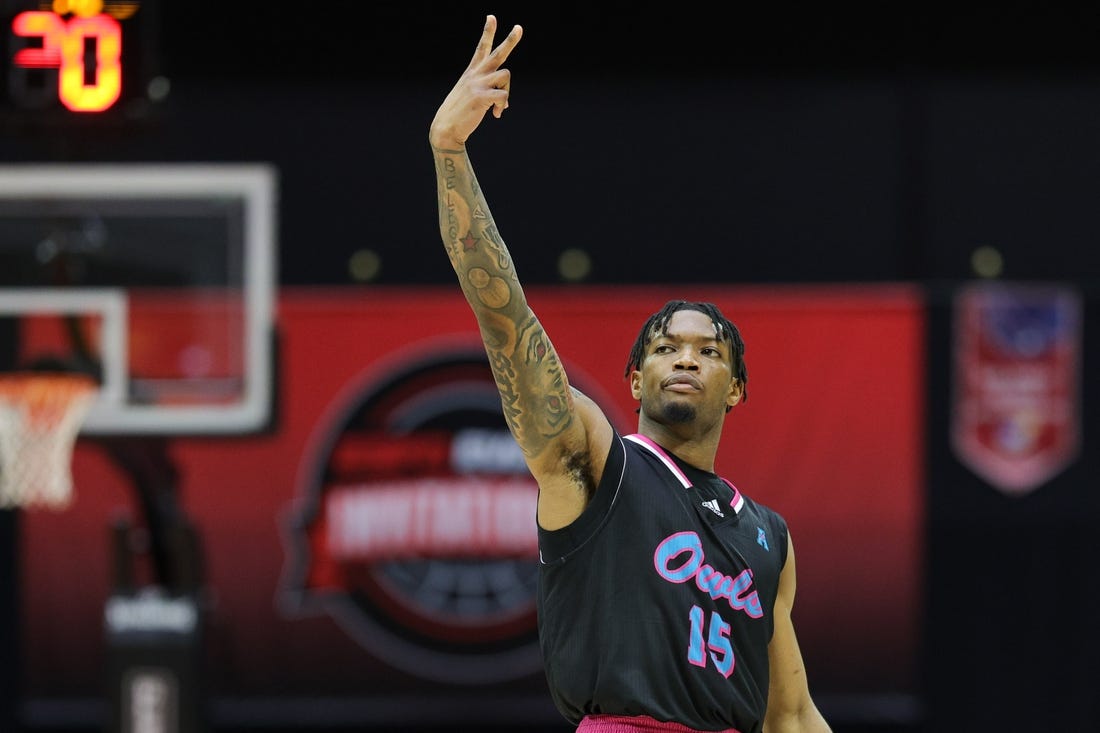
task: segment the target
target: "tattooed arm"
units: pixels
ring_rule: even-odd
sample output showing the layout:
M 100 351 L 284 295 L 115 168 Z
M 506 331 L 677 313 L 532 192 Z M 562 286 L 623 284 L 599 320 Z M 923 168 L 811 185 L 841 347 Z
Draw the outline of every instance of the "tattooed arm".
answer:
M 522 29 L 517 25 L 496 48 L 492 48 L 497 20 L 489 15 L 471 62 L 437 112 L 429 134 L 435 162 L 441 238 L 468 302 L 476 318 L 501 398 L 505 419 L 539 485 L 538 522 L 549 530 L 567 525 L 580 514 L 599 480 L 612 436 L 611 428 L 601 410 L 587 397 L 571 388 L 557 353 L 527 302 L 509 252 L 497 229 L 466 152 L 466 142 L 490 109 L 497 119 L 507 107 L 511 72 L 501 67 L 522 36 Z

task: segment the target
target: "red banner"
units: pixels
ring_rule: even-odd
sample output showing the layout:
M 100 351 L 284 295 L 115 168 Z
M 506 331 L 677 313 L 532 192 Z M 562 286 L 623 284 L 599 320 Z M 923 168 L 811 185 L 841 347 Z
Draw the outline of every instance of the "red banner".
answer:
M 1080 443 L 1079 407 L 1080 303 L 1077 294 L 1069 289 L 1043 286 L 982 283 L 959 291 L 955 308 L 955 361 L 952 442 L 959 460 L 994 487 L 1011 496 L 1030 493 L 1066 468 L 1077 457 Z

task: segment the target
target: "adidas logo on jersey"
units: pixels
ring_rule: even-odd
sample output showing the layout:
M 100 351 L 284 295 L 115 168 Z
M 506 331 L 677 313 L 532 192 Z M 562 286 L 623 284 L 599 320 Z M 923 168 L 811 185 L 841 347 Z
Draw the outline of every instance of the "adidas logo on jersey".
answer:
M 718 502 L 716 499 L 706 501 L 702 502 L 702 506 L 706 507 L 712 511 L 720 517 L 724 517 L 724 513 L 722 512 Z

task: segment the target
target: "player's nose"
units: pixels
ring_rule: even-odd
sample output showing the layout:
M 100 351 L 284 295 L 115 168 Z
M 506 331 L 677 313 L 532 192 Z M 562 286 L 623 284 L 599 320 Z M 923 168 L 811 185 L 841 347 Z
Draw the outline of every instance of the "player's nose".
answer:
M 678 353 L 673 366 L 677 369 L 689 369 L 698 370 L 699 366 L 699 362 L 693 350 L 689 348 L 683 348 Z

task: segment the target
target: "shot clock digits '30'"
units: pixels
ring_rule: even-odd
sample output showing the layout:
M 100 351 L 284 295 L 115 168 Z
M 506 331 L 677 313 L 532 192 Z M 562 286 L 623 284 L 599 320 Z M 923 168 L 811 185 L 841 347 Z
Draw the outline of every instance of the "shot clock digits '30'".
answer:
M 41 0 L 25 3 L 27 7 L 7 16 L 6 103 L 11 108 L 29 111 L 59 111 L 78 114 L 102 113 L 113 108 L 129 96 L 145 95 L 147 90 L 132 65 L 149 63 L 140 57 L 143 49 L 147 56 L 148 43 L 138 43 L 139 30 L 150 10 L 135 0 Z

